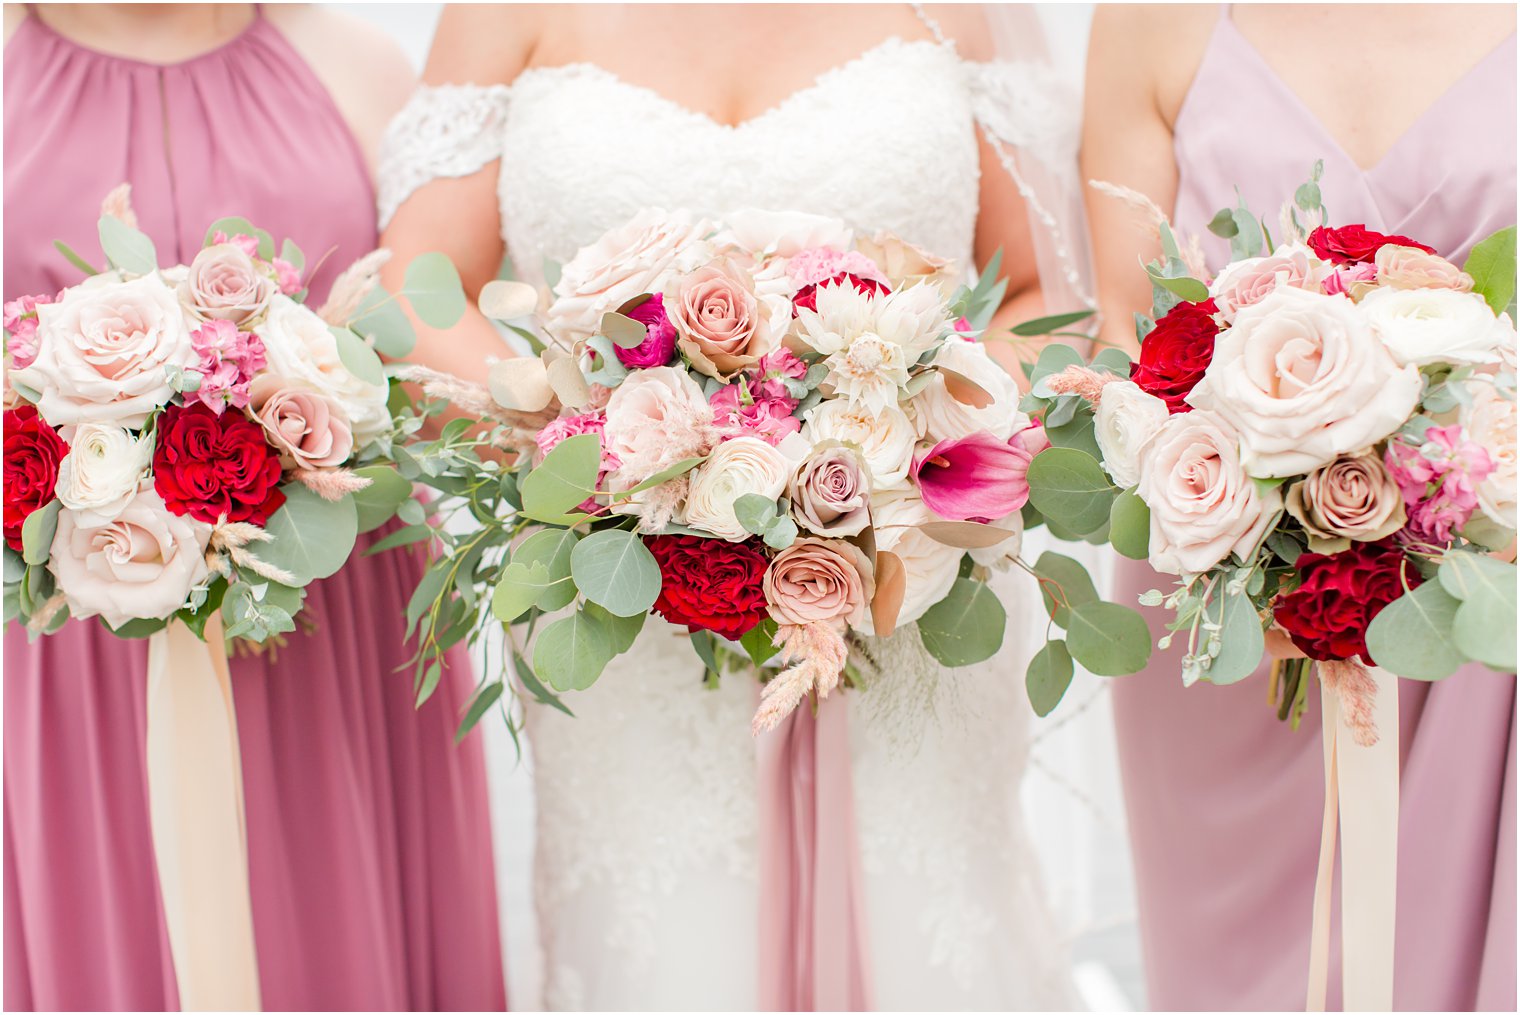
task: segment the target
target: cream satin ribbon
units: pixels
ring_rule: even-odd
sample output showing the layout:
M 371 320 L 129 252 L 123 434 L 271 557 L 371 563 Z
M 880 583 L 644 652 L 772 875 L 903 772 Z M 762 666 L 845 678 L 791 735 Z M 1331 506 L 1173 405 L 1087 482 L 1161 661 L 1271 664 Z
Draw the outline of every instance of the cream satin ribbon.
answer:
M 1394 947 L 1399 795 L 1399 702 L 1396 676 L 1378 667 L 1367 668 L 1377 688 L 1372 704 L 1378 739 L 1373 746 L 1358 746 L 1346 724 L 1341 697 L 1321 680 L 1326 791 L 1321 846 L 1315 891 L 1306 1011 L 1326 1010 L 1332 887 L 1338 823 L 1343 832 L 1341 873 L 1343 1011 L 1391 1011 L 1393 1003 Z
M 147 761 L 150 813 L 156 863 L 182 1011 L 258 1011 L 261 1005 L 251 909 L 240 756 L 232 690 L 220 619 L 214 616 L 206 625 L 204 642 L 177 620 L 150 638 L 147 695 Z

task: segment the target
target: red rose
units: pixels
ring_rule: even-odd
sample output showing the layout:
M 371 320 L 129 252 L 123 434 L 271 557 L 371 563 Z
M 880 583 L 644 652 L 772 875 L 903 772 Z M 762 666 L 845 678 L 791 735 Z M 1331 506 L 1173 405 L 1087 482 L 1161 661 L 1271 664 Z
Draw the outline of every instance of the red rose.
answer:
M 1408 237 L 1397 235 L 1386 235 L 1369 230 L 1363 225 L 1349 225 L 1334 229 L 1319 227 L 1312 231 L 1307 240 L 1308 244 L 1318 257 L 1339 264 L 1372 262 L 1379 248 L 1386 245 L 1411 246 L 1433 254 L 1435 250 Z
M 1212 358 L 1216 338 L 1220 330 L 1214 315 L 1217 311 L 1215 301 L 1210 299 L 1200 303 L 1181 302 L 1164 315 L 1142 341 L 1139 360 L 1131 365 L 1131 380 L 1143 390 L 1165 401 L 1171 413 L 1187 412 L 1192 409 L 1184 400 L 1202 377 Z
M 224 515 L 228 521 L 263 525 L 286 499 L 279 487 L 281 469 L 277 452 L 267 444 L 261 427 L 233 411 L 218 414 L 201 402 L 188 407 L 170 407 L 159 420 L 153 464 L 155 488 L 170 511 L 215 525 Z
M 1386 541 L 1377 543 L 1353 543 L 1348 550 L 1331 555 L 1307 554 L 1300 556 L 1296 565 L 1303 578 L 1298 588 L 1276 600 L 1273 616 L 1298 648 L 1315 660 L 1344 660 L 1359 656 L 1370 661 L 1365 640 L 1368 625 L 1382 609 L 1405 593 L 1405 581 L 1411 589 L 1423 582 L 1420 574 L 1407 564 L 1402 551 Z
M 769 614 L 762 583 L 769 561 L 755 540 L 739 543 L 682 535 L 649 536 L 645 542 L 659 564 L 662 577 L 662 588 L 653 610 L 672 624 L 685 625 L 690 631 L 709 630 L 733 641 L 750 630 Z
M 19 553 L 22 549 L 21 528 L 30 514 L 50 502 L 54 497 L 60 462 L 70 449 L 52 428 L 47 425 L 30 404 L 3 413 L 3 538 L 8 545 Z
M 821 283 L 807 284 L 793 297 L 794 317 L 801 308 L 816 311 L 816 295 L 819 285 L 838 285 L 847 281 L 853 284 L 857 292 L 869 295 L 879 295 L 891 292 L 885 285 L 874 280 L 862 278 L 851 273 L 840 273 Z

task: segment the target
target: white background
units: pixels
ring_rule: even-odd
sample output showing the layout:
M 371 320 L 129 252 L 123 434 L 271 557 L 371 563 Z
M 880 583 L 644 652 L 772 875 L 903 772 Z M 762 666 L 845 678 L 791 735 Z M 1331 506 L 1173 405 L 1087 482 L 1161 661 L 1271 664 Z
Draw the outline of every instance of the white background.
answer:
M 1076 681 L 1066 699 L 1048 723 L 1075 712 L 1086 729 L 1075 734 L 1066 726 L 1045 739 L 1034 752 L 1024 794 L 1030 824 L 1048 869 L 1057 907 L 1079 931 L 1072 948 L 1079 984 L 1090 1007 L 1120 1011 L 1143 1007 L 1143 990 L 1133 910 L 1132 884 L 1109 728 L 1108 700 L 1100 680 Z M 490 772 L 508 992 L 515 1010 L 536 1008 L 540 1004 L 536 925 L 531 893 L 532 785 L 497 715 L 483 721 Z M 379 25 L 394 36 L 420 72 L 442 7 L 438 4 L 346 3 L 334 5 Z M 1039 9 L 1058 67 L 1079 84 L 1093 5 L 1083 3 L 1041 4 Z M 1074 808 L 1072 782 L 1085 799 Z

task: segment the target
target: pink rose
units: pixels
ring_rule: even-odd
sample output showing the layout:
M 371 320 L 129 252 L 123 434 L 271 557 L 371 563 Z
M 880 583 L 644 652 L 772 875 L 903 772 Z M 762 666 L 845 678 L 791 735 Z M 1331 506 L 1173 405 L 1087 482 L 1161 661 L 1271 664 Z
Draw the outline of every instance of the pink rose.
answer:
M 1151 513 L 1150 562 L 1154 569 L 1168 574 L 1191 575 L 1206 572 L 1234 553 L 1246 556 L 1253 552 L 1282 504 L 1278 488 L 1262 492 L 1243 469 L 1237 436 L 1225 420 L 1208 410 L 1171 414 L 1141 454 L 1141 477 L 1136 491 Z
M 1240 260 L 1227 265 L 1210 285 L 1210 292 L 1223 319 L 1231 323 L 1239 309 L 1254 304 L 1279 287 L 1288 286 L 1303 289 L 1317 289 L 1327 270 L 1307 247 L 1295 244 L 1281 246 L 1271 255 Z
M 1034 454 L 1017 436 L 1011 441 L 1001 440 L 991 433 L 982 430 L 964 437 L 941 441 L 920 457 L 913 469 L 923 503 L 935 514 L 944 519 L 990 522 L 1020 510 L 1028 500 L 1027 470 Z
M 256 263 L 243 246 L 232 241 L 204 248 L 196 255 L 179 287 L 180 300 L 192 316 L 202 321 L 217 319 L 229 321 L 243 330 L 249 330 L 264 315 L 277 288 L 276 284 Z
M 874 593 L 874 582 L 869 561 L 860 549 L 846 541 L 803 536 L 775 557 L 766 572 L 763 585 L 771 616 L 780 623 L 799 625 L 820 623 L 838 627 L 858 625 L 864 618 L 867 606 Z
M 642 369 L 667 365 L 674 354 L 676 341 L 676 332 L 666 313 L 662 297 L 656 293 L 627 311 L 626 316 L 644 325 L 646 329 L 646 337 L 638 346 L 625 349 L 614 344 L 614 354 L 624 366 L 633 369 Z
M 248 404 L 256 421 L 261 425 L 269 444 L 280 452 L 282 466 L 286 468 L 320 469 L 342 465 L 352 454 L 354 447 L 351 427 L 341 408 L 313 387 L 267 373 L 252 381 Z
M 101 617 L 114 629 L 133 619 L 163 619 L 185 606 L 191 589 L 209 575 L 204 555 L 212 527 L 188 516 L 172 514 L 152 487 L 146 484 L 114 518 L 99 525 L 88 524 L 73 509 L 60 510 L 48 565 L 75 618 Z
M 1316 553 L 1335 553 L 1347 549 L 1352 541 L 1375 542 L 1396 532 L 1405 525 L 1405 509 L 1399 486 L 1372 448 L 1353 455 L 1343 455 L 1327 466 L 1315 470 L 1289 488 L 1285 502 L 1286 511 L 1302 524 L 1309 539 L 1309 549 Z
M 805 529 L 819 535 L 838 537 L 856 536 L 870 524 L 870 476 L 858 449 L 836 442 L 827 442 L 814 448 L 789 479 L 786 493 L 792 504 L 792 516 Z
M 666 289 L 666 307 L 677 330 L 679 346 L 699 373 L 725 380 L 756 363 L 775 348 L 789 321 L 790 307 L 783 298 L 768 299 L 762 304 L 747 273 L 731 260 L 720 260 L 675 279 Z M 777 306 L 783 306 L 786 321 L 778 320 Z
M 1474 279 L 1445 258 L 1416 247 L 1389 244 L 1379 248 L 1375 256 L 1376 276 L 1379 285 L 1400 289 L 1448 289 L 1467 293 L 1473 289 Z
M 1323 291 L 1330 295 L 1348 295 L 1355 299 L 1365 294 L 1376 283 L 1378 274 L 1375 264 L 1363 262 L 1353 262 L 1336 266 L 1326 277 L 1323 282 Z

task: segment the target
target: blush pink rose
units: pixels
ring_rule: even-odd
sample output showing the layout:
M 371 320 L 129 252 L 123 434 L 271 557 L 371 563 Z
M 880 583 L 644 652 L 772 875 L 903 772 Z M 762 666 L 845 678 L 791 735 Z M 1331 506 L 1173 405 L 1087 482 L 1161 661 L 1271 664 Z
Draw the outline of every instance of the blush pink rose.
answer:
M 619 490 L 634 486 L 656 472 L 683 459 L 705 453 L 709 446 L 714 412 L 690 374 L 679 368 L 658 367 L 633 372 L 611 393 L 605 411 L 603 448 L 617 458 Z
M 1222 269 L 1210 286 L 1210 293 L 1222 318 L 1231 323 L 1241 308 L 1260 302 L 1266 295 L 1283 286 L 1305 289 L 1316 289 L 1328 271 L 1307 247 L 1297 244 L 1280 246 L 1273 254 L 1263 257 L 1249 258 L 1234 262 Z
M 666 289 L 666 309 L 677 330 L 679 346 L 699 373 L 725 380 L 754 365 L 775 348 L 786 325 L 777 322 L 774 301 L 762 303 L 748 274 L 732 260 L 719 260 L 674 280 Z
M 249 407 L 255 419 L 263 429 L 267 440 L 280 454 L 282 466 L 286 468 L 320 469 L 342 465 L 354 451 L 352 429 L 341 408 L 313 387 L 267 373 L 252 381 L 249 397 Z
M 187 275 L 179 287 L 180 300 L 193 317 L 201 321 L 228 320 L 242 330 L 249 330 L 267 311 L 272 296 L 278 291 L 278 287 L 244 247 L 230 241 L 202 249 L 191 262 Z
M 1404 526 L 1406 519 L 1404 502 L 1398 485 L 1374 448 L 1352 455 L 1343 455 L 1325 467 L 1315 470 L 1289 488 L 1285 502 L 1286 511 L 1302 524 L 1309 539 L 1309 549 L 1316 553 L 1335 553 L 1347 549 L 1352 541 L 1375 542 L 1393 534 Z
M 869 561 L 858 547 L 842 540 L 802 537 L 774 558 L 765 574 L 763 585 L 771 616 L 780 623 L 799 625 L 819 623 L 836 627 L 855 626 L 861 623 L 874 592 L 874 581 Z

